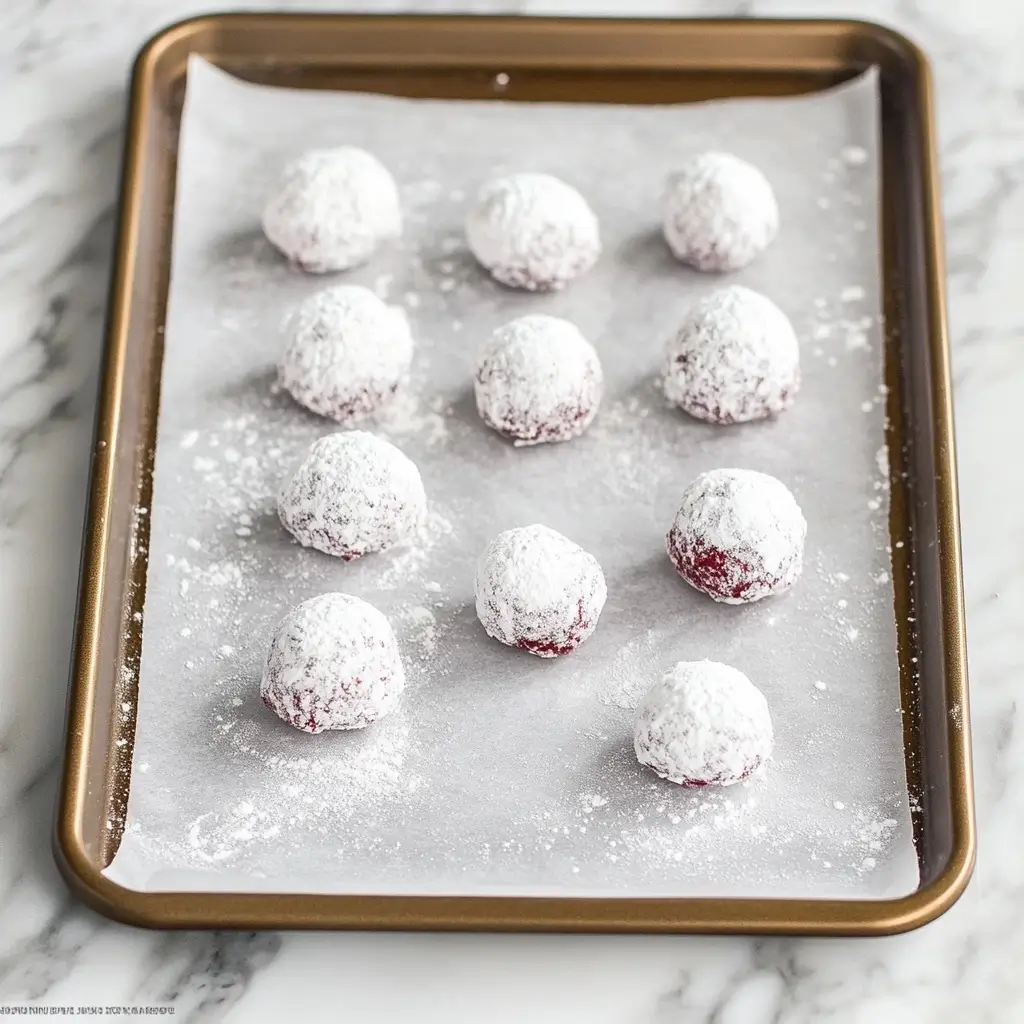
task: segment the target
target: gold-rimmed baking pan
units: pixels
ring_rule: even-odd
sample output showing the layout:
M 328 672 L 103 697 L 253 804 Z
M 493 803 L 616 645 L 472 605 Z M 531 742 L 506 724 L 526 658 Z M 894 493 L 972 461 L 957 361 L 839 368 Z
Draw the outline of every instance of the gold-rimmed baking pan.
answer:
M 974 862 L 974 835 L 965 648 L 952 420 L 930 81 L 924 57 L 905 39 L 876 25 L 835 21 L 675 21 L 277 15 L 240 14 L 203 17 L 168 29 L 144 47 L 135 68 L 122 193 L 121 217 L 95 448 L 56 840 L 57 861 L 72 887 L 99 911 L 132 923 L 163 927 L 387 928 L 876 934 L 912 929 L 945 911 L 963 890 Z M 681 102 L 730 96 L 803 94 L 834 85 L 873 65 L 880 69 L 886 366 L 892 481 L 891 529 L 907 774 L 912 798 L 920 887 L 909 896 L 888 900 L 471 897 L 138 892 L 119 886 L 102 874 L 120 844 L 134 739 L 134 707 L 147 563 L 149 508 L 170 255 L 177 136 L 188 55 L 197 54 L 241 78 L 277 85 L 369 91 L 416 97 L 489 98 L 498 72 L 510 75 L 501 99 L 636 103 Z

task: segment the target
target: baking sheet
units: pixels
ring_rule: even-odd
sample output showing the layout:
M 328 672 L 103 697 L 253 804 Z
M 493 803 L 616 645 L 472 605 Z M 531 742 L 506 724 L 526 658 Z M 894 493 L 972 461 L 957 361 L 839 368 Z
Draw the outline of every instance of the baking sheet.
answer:
M 911 892 L 918 882 L 904 769 L 887 532 L 877 224 L 877 82 L 874 75 L 816 97 L 651 108 L 427 101 L 272 89 L 240 83 L 193 57 L 182 124 L 172 275 L 153 499 L 143 647 L 131 789 L 123 842 L 106 875 L 139 890 L 889 897 Z M 284 265 L 257 231 L 262 201 L 281 164 L 305 147 L 357 143 L 379 154 L 401 183 L 408 219 L 404 244 L 343 279 L 367 284 L 408 311 L 419 343 L 411 384 L 376 427 L 419 463 L 432 503 L 431 523 L 413 547 L 345 565 L 295 546 L 276 521 L 273 496 L 304 447 L 333 426 L 305 414 L 272 386 L 283 315 L 297 300 L 336 279 L 306 277 Z M 782 235 L 761 261 L 731 279 L 765 291 L 791 315 L 803 342 L 805 384 L 795 407 L 774 423 L 724 429 L 699 424 L 668 408 L 651 383 L 663 343 L 689 300 L 721 282 L 674 264 L 657 235 L 657 201 L 665 174 L 687 154 L 714 146 L 754 160 L 774 182 L 782 212 Z M 305 736 L 280 723 L 258 702 L 258 675 L 271 627 L 292 604 L 334 588 L 369 598 L 395 622 L 411 679 L 400 710 L 365 733 Z M 791 595 L 743 609 L 718 607 L 685 586 L 664 557 L 664 536 L 686 484 L 697 472 L 728 464 L 777 474 L 796 492 L 810 523 L 805 575 Z M 723 790 L 689 793 L 640 771 L 631 752 L 631 708 L 644 688 L 677 659 L 706 657 L 736 663 L 766 692 L 776 721 L 777 751 L 767 778 Z M 588 435 L 567 445 L 514 450 L 477 422 L 469 384 L 476 347 L 495 325 L 530 310 L 573 318 L 599 350 L 609 383 L 602 413 Z M 472 611 L 474 560 L 496 531 L 539 520 L 569 535 L 601 560 L 610 592 L 598 631 L 573 656 L 545 662 L 487 640 Z M 471 194 L 491 173 L 543 169 L 580 186 L 601 217 L 606 256 L 592 273 L 558 296 L 527 296 L 494 286 L 465 253 L 460 226 Z

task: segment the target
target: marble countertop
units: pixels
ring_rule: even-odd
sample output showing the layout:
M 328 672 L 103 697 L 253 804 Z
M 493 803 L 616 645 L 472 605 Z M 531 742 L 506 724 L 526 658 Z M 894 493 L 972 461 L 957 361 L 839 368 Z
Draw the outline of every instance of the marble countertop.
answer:
M 0 13 L 0 71 L 4 100 L 0 132 L 0 696 L 0 1005 L 33 1001 L 62 1005 L 174 1004 L 178 1021 L 277 1021 L 301 1008 L 302 1021 L 463 1021 L 613 1024 L 867 1022 L 1024 1021 L 1024 983 L 1013 981 L 1024 953 L 1024 888 L 1018 868 L 1024 789 L 1012 773 L 1024 764 L 1024 738 L 1016 720 L 1016 674 L 1024 665 L 1012 637 L 1024 607 L 1024 530 L 1016 536 L 1024 485 L 1015 465 L 1024 428 L 1009 412 L 1018 403 L 1024 356 L 1014 355 L 1024 315 L 1019 278 L 1024 239 L 1024 7 L 1013 0 L 744 0 L 522 0 L 521 4 L 365 1 L 363 9 L 598 14 L 845 15 L 882 21 L 908 33 L 930 53 L 937 76 L 959 444 L 980 841 L 978 869 L 965 897 L 939 921 L 907 936 L 872 940 L 821 940 L 654 937 L 150 933 L 110 923 L 76 904 L 57 875 L 48 851 L 79 558 L 79 543 L 121 146 L 127 67 L 140 43 L 160 26 L 208 7 L 193 0 L 8 0 Z M 248 5 L 331 9 L 337 3 Z

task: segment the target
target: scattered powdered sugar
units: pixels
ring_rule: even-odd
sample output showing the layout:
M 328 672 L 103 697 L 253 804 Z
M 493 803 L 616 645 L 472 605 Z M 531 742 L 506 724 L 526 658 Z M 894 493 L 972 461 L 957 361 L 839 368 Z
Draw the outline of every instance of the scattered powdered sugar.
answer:
M 890 487 L 890 476 L 891 472 L 888 445 L 883 445 L 876 451 L 875 460 L 879 478 L 876 482 L 876 489 L 888 491 Z
M 703 271 L 733 271 L 747 265 L 769 245 L 777 233 L 779 225 L 779 210 L 771 185 L 760 170 L 751 164 L 728 153 L 708 152 L 692 157 L 671 177 L 663 203 L 663 230 L 668 245 L 679 260 Z
M 374 418 L 373 424 L 376 430 L 398 443 L 405 439 L 413 438 L 430 448 L 442 447 L 450 441 L 449 420 L 452 414 L 452 408 L 442 395 L 421 395 L 410 388 L 400 388 L 393 399 L 380 409 Z
M 325 813 L 409 791 L 419 785 L 417 777 L 406 772 L 405 764 L 410 735 L 409 723 L 393 717 L 387 723 L 354 737 L 345 737 L 345 743 L 321 753 L 310 747 L 308 756 L 285 756 L 275 752 L 274 743 L 268 742 L 265 722 L 224 719 L 222 731 L 230 737 L 230 746 L 237 754 L 256 759 L 267 769 L 275 788 L 283 797 L 306 796 L 308 783 L 310 792 L 330 786 L 330 806 L 324 808 Z
M 433 665 L 438 659 L 438 644 L 441 631 L 434 611 L 424 605 L 415 605 L 402 609 L 398 614 L 397 619 L 403 626 L 403 632 L 406 643 L 416 651 L 420 661 Z
M 825 346 L 840 347 L 850 353 L 871 351 L 871 334 L 882 319 L 876 315 L 855 315 L 850 309 L 866 299 L 864 289 L 858 285 L 851 285 L 843 288 L 835 302 L 822 298 L 815 302 L 814 311 L 809 330 L 810 339 L 817 343 L 811 350 L 814 355 L 820 357 L 826 354 Z
M 220 741 L 217 754 L 258 766 L 266 780 L 239 805 L 199 813 L 175 853 L 198 864 L 236 866 L 258 876 L 263 851 L 270 840 L 302 846 L 305 836 L 337 836 L 340 847 L 347 817 L 383 814 L 388 801 L 406 795 L 420 784 L 422 777 L 406 768 L 411 729 L 401 709 L 359 734 L 339 734 L 337 743 L 326 733 L 312 741 L 278 723 L 259 700 L 259 677 L 270 636 L 252 631 L 251 617 L 271 558 L 275 572 L 301 586 L 311 563 L 278 553 L 286 534 L 275 513 L 277 495 L 308 443 L 311 426 L 272 390 L 261 398 L 258 389 L 246 397 L 247 410 L 222 417 L 212 429 L 186 429 L 178 446 L 192 454 L 179 483 L 199 498 L 199 513 L 213 528 L 200 539 L 186 532 L 162 562 L 176 576 L 175 631 L 195 653 L 180 663 L 185 672 L 211 674 L 212 725 Z M 449 521 L 432 507 L 404 544 L 384 555 L 372 582 L 377 590 L 415 589 L 437 546 L 452 534 Z M 442 402 L 428 401 L 403 389 L 374 426 L 396 440 L 414 436 L 429 447 L 447 445 L 449 408 Z M 401 645 L 407 677 L 418 682 L 444 628 L 426 621 L 430 611 L 418 605 L 399 606 L 390 616 Z M 150 830 L 136 824 L 125 831 L 144 843 Z M 231 639 L 209 649 L 210 635 Z M 326 556 L 313 552 L 309 557 L 326 562 Z M 347 586 L 340 576 L 333 589 Z M 444 597 L 438 584 L 433 596 Z
M 568 440 L 583 433 L 596 416 L 604 388 L 604 376 L 597 353 L 574 324 L 559 318 L 543 315 L 528 315 L 516 319 L 496 330 L 481 352 L 473 381 L 478 412 L 486 424 L 519 446 Z
M 600 415 L 592 426 L 590 434 L 602 446 L 602 457 L 609 469 L 606 479 L 607 488 L 616 498 L 648 496 L 653 484 L 673 474 L 673 464 L 660 457 L 663 451 L 663 443 L 654 426 L 658 412 L 664 405 L 664 395 L 657 381 L 648 381 L 643 394 L 633 394 L 603 404 Z
M 601 703 L 612 707 L 633 711 L 650 688 L 652 682 L 646 671 L 646 667 L 655 661 L 657 637 L 653 630 L 648 630 L 621 646 L 610 663 L 609 680 L 598 693 L 598 698 Z
M 898 836 L 899 797 L 877 804 L 843 804 L 820 815 L 779 819 L 758 795 L 759 779 L 749 779 L 730 787 L 684 788 L 653 779 L 644 786 L 642 800 L 611 788 L 582 790 L 558 815 L 543 811 L 535 816 L 536 839 L 522 843 L 523 848 L 572 858 L 580 843 L 597 833 L 602 836 L 597 863 L 580 856 L 575 869 L 597 874 L 602 864 L 671 865 L 675 873 L 696 882 L 709 876 L 750 879 L 750 863 L 771 850 L 784 850 L 784 858 L 771 875 L 772 891 L 779 895 L 801 896 L 807 876 L 835 878 L 847 868 L 857 877 L 874 870 L 890 855 Z M 763 891 L 764 879 L 751 888 L 742 887 L 747 895 Z
M 595 630 L 607 596 L 604 575 L 596 559 L 567 538 L 542 524 L 505 531 L 493 540 L 481 557 L 476 576 L 476 612 L 488 634 L 504 643 L 546 658 L 569 654 Z
M 301 741 L 304 753 L 292 753 L 292 748 L 278 741 L 276 730 L 267 728 L 266 711 L 258 719 L 237 717 L 237 709 L 232 705 L 231 713 L 218 717 L 218 729 L 225 743 L 229 761 L 237 759 L 258 765 L 267 782 L 235 806 L 201 814 L 192 822 L 182 853 L 199 863 L 220 863 L 241 868 L 259 876 L 263 849 L 269 839 L 301 846 L 311 836 L 321 840 L 330 836 L 341 852 L 347 847 L 345 823 L 355 815 L 376 820 L 392 802 L 417 789 L 423 779 L 408 770 L 406 762 L 410 743 L 410 727 L 400 713 L 359 734 L 339 734 L 340 742 L 329 750 L 318 749 L 323 741 Z
M 799 347 L 796 335 L 786 315 L 768 298 L 745 287 L 734 284 L 715 291 L 696 301 L 687 311 L 677 333 L 667 346 L 664 359 L 664 389 L 668 400 L 696 418 L 719 424 L 747 422 L 778 414 L 792 404 L 800 384 Z
M 879 322 L 869 273 L 849 256 L 851 198 L 867 179 L 834 156 L 827 167 L 836 182 L 820 220 L 838 267 L 786 312 L 798 318 L 810 400 L 791 417 L 736 430 L 704 427 L 666 407 L 646 352 L 672 327 L 678 298 L 700 292 L 691 275 L 657 256 L 674 280 L 658 282 L 634 256 L 639 208 L 624 209 L 636 192 L 588 185 L 608 239 L 608 258 L 566 295 L 518 298 L 486 282 L 464 250 L 457 168 L 481 181 L 492 169 L 465 153 L 433 157 L 417 145 L 405 161 L 387 157 L 403 184 L 406 238 L 353 278 L 406 309 L 418 343 L 408 382 L 364 422 L 415 459 L 431 498 L 427 516 L 403 545 L 347 564 L 293 544 L 276 517 L 276 496 L 312 441 L 337 427 L 309 417 L 265 378 L 278 351 L 247 357 L 264 324 L 279 320 L 279 298 L 301 299 L 313 285 L 255 248 L 204 268 L 235 304 L 191 357 L 230 341 L 217 355 L 231 369 L 197 397 L 168 394 L 185 405 L 158 455 L 157 497 L 163 496 L 158 571 L 169 584 L 168 656 L 158 668 L 187 710 L 188 735 L 169 761 L 146 749 L 135 769 L 166 808 L 160 786 L 180 797 L 172 839 L 184 852 L 161 863 L 202 867 L 191 878 L 234 877 L 235 887 L 306 886 L 308 891 L 418 891 L 443 884 L 453 892 L 546 887 L 551 891 L 668 894 L 875 894 L 887 883 L 906 794 L 874 799 L 900 772 L 872 758 L 864 777 L 834 778 L 845 752 L 844 722 L 874 725 L 862 681 L 884 662 L 873 657 L 878 611 L 892 595 L 877 579 L 884 564 L 851 544 L 832 549 L 833 528 L 810 514 L 826 506 L 805 455 L 805 415 L 818 424 L 822 394 L 851 405 L 857 431 L 874 430 L 879 403 L 862 385 L 878 354 Z M 805 577 L 787 598 L 739 610 L 718 606 L 676 579 L 659 544 L 686 485 L 698 471 L 731 463 L 769 469 L 794 486 L 813 521 Z M 259 701 L 259 676 L 273 624 L 290 608 L 325 590 L 353 592 L 384 611 L 397 637 L 409 683 L 396 710 L 366 730 L 305 736 L 274 717 Z M 475 345 L 495 325 L 525 311 L 522 303 L 577 320 L 604 357 L 609 392 L 586 435 L 568 445 L 513 451 L 480 425 L 469 392 Z M 671 663 L 708 656 L 738 664 L 764 689 L 775 717 L 777 748 L 766 778 L 696 791 L 666 782 L 639 765 L 630 744 L 634 708 Z M 495 532 L 535 517 L 583 542 L 609 572 L 609 602 L 595 634 L 573 655 L 541 661 L 489 640 L 473 613 L 473 560 Z M 867 494 L 857 491 L 850 531 L 867 529 L 884 546 L 888 457 L 880 453 L 877 481 L 870 463 L 878 441 L 866 450 Z M 184 752 L 202 777 L 186 792 L 175 770 Z M 770 296 L 776 269 L 768 257 L 757 267 Z M 141 831 L 167 832 L 154 809 Z M 833 439 L 838 459 L 851 440 L 841 429 Z M 603 293 L 609 266 L 623 284 Z M 191 498 L 167 501 L 168 483 Z M 643 325 L 646 341 L 622 326 Z
M 581 194 L 563 181 L 546 174 L 524 173 L 494 180 L 483 187 L 466 223 L 466 239 L 475 257 L 498 281 L 511 287 L 535 291 L 557 290 L 592 267 L 602 252 L 597 218 Z
M 436 547 L 444 539 L 453 535 L 453 524 L 436 509 L 428 509 L 426 515 L 405 546 L 398 550 L 387 566 L 375 573 L 373 583 L 374 589 L 385 590 L 404 589 L 416 581 L 429 562 Z
M 869 155 L 866 149 L 857 145 L 850 145 L 842 148 L 840 152 L 840 156 L 844 163 L 852 167 L 858 167 L 868 163 Z
M 305 153 L 285 167 L 280 184 L 264 211 L 262 222 L 266 237 L 287 257 L 307 272 L 320 273 L 349 269 L 366 262 L 382 243 L 399 237 L 402 228 L 401 207 L 397 188 L 388 170 L 372 154 L 354 147 L 341 147 L 333 150 L 316 150 Z

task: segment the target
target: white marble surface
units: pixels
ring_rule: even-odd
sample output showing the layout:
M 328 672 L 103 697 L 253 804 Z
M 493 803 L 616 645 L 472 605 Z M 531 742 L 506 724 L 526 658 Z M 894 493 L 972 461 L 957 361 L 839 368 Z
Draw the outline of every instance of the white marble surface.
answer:
M 880 20 L 907 32 L 931 53 L 938 81 L 960 457 L 980 839 L 979 869 L 964 899 L 937 923 L 910 935 L 880 940 L 824 940 L 406 935 L 162 934 L 132 930 L 100 919 L 72 901 L 51 865 L 49 839 L 69 651 L 93 399 L 107 277 L 127 69 L 134 50 L 157 27 L 205 8 L 192 0 L 4 0 L 0 16 L 0 611 L 0 1004 L 30 1000 L 63 1004 L 173 1003 L 180 1021 L 274 1022 L 300 1010 L 302 1021 L 463 1021 L 613 1024 L 858 1022 L 1024 1021 L 1024 983 L 1018 970 L 1024 948 L 1024 875 L 1018 867 L 1024 788 L 1013 776 L 1024 764 L 1024 741 L 1016 719 L 1017 673 L 1024 668 L 1012 625 L 1024 611 L 1024 532 L 1016 533 L 1024 487 L 1018 467 L 1024 428 L 1018 412 L 1024 355 L 1015 355 L 1024 316 L 1018 277 L 1024 245 L 1024 9 L 1016 0 L 746 0 L 523 0 L 518 9 L 528 13 L 844 15 Z M 382 0 L 374 9 L 452 9 L 437 0 Z M 481 1 L 455 10 L 515 10 Z M 305 9 L 343 6 L 305 1 Z

